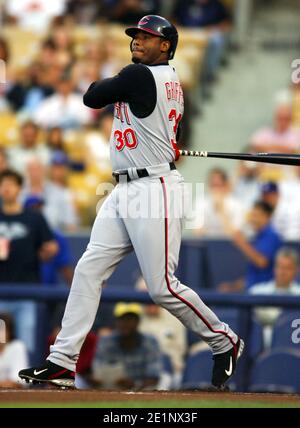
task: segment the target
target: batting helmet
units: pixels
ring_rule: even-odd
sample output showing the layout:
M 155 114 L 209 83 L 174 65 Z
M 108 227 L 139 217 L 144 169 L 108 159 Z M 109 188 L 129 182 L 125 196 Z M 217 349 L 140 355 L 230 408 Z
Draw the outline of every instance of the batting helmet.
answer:
M 143 31 L 151 34 L 156 36 L 164 38 L 169 41 L 171 45 L 169 51 L 169 59 L 173 59 L 176 49 L 178 41 L 178 33 L 176 27 L 166 19 L 160 16 L 156 15 L 147 15 L 142 18 L 135 27 L 130 27 L 125 30 L 125 33 L 133 39 L 138 31 Z

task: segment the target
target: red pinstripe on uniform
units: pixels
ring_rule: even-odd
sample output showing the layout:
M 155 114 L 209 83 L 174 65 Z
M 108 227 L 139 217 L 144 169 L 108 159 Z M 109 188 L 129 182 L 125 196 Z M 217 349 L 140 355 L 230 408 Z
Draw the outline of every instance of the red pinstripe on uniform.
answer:
M 161 184 L 162 184 L 164 200 L 165 220 L 165 278 L 169 292 L 176 298 L 181 301 L 191 309 L 201 320 L 207 327 L 211 331 L 217 334 L 221 334 L 227 337 L 233 346 L 235 354 L 237 354 L 237 349 L 236 345 L 231 337 L 225 331 L 215 330 L 213 328 L 209 322 L 200 312 L 194 305 L 176 293 L 171 287 L 169 278 L 168 267 L 168 214 L 167 195 L 166 186 L 164 178 L 160 177 Z

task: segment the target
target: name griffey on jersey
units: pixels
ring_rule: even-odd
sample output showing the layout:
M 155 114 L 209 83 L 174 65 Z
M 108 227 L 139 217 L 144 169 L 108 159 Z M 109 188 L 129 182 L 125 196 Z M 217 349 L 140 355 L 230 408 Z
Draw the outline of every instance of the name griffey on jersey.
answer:
M 167 100 L 169 101 L 173 100 L 178 102 L 179 104 L 183 106 L 184 104 L 183 92 L 181 87 L 180 82 L 174 82 L 170 81 L 165 83 L 166 92 Z

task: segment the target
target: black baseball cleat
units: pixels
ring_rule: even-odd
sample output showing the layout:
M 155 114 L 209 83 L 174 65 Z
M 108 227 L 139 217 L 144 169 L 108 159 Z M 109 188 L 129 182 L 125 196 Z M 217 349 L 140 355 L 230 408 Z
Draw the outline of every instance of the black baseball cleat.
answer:
M 54 385 L 61 388 L 75 388 L 75 373 L 65 368 L 55 364 L 47 360 L 45 364 L 38 368 L 30 368 L 22 370 L 18 374 L 20 378 L 28 383 L 35 384 L 41 384 L 45 383 L 49 384 Z
M 240 358 L 243 352 L 244 348 L 244 341 L 239 338 L 237 344 L 228 351 L 221 354 L 217 354 L 213 356 L 214 364 L 212 376 L 212 385 L 216 388 L 221 391 L 225 391 L 230 389 L 224 384 L 233 376 L 235 371 L 238 359 Z

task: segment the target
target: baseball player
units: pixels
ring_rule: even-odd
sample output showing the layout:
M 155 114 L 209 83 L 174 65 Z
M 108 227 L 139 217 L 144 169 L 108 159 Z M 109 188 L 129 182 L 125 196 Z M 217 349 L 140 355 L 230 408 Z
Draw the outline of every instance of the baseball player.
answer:
M 111 161 L 117 185 L 105 201 L 97 215 L 87 248 L 77 265 L 60 332 L 47 360 L 43 366 L 21 370 L 18 376 L 28 382 L 49 383 L 62 387 L 73 387 L 77 360 L 83 343 L 94 322 L 100 299 L 102 283 L 107 280 L 124 256 L 134 249 L 150 294 L 155 303 L 167 309 L 189 329 L 195 332 L 211 347 L 214 361 L 212 384 L 223 391 L 226 382 L 233 374 L 244 347 L 243 341 L 207 307 L 195 292 L 181 283 L 174 275 L 178 262 L 182 219 L 172 214 L 172 209 L 183 188 L 183 179 L 176 169 L 174 162 L 178 157 L 176 138 L 179 123 L 184 111 L 182 90 L 175 70 L 169 63 L 176 51 L 178 36 L 176 28 L 164 18 L 156 15 L 149 15 L 142 18 L 136 27 L 127 28 L 125 32 L 131 39 L 132 64 L 127 66 L 116 76 L 91 85 L 84 96 L 85 105 L 98 109 L 112 103 L 116 104 L 110 143 Z M 119 203 L 124 199 L 124 195 L 145 194 L 151 186 L 155 188 L 155 194 L 158 200 L 159 216 L 139 216 L 121 215 Z

